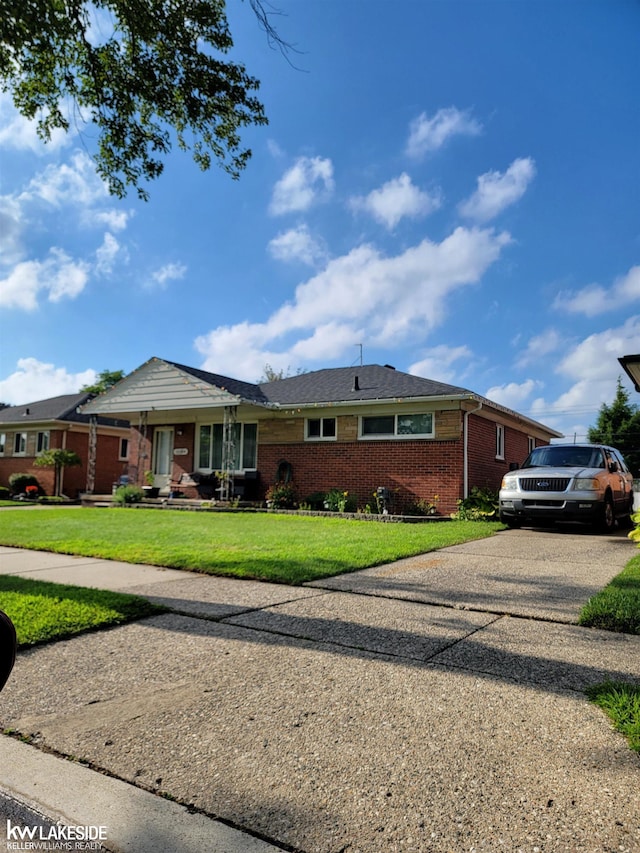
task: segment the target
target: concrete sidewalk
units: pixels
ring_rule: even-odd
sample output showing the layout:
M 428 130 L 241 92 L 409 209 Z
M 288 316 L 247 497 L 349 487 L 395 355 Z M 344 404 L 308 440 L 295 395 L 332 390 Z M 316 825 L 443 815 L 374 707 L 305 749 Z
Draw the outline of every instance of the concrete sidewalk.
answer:
M 640 851 L 640 761 L 583 693 L 584 687 L 609 678 L 640 682 L 640 638 L 579 628 L 572 623 L 585 599 L 619 572 L 635 551 L 624 535 L 602 537 L 520 530 L 390 565 L 297 588 L 0 548 L 0 571 L 56 581 L 131 591 L 168 605 L 175 612 L 21 653 L 0 701 L 0 723 L 30 737 L 34 745 L 0 738 L 0 785 L 55 819 L 107 826 L 107 847 L 112 850 L 215 851 L 268 850 L 267 843 L 228 827 L 244 828 L 278 846 L 305 852 L 495 850 Z M 37 746 L 85 759 L 110 777 L 43 752 Z M 68 769 L 81 774 L 65 803 L 59 801 Z M 195 813 L 150 791 L 166 794 L 226 823 Z

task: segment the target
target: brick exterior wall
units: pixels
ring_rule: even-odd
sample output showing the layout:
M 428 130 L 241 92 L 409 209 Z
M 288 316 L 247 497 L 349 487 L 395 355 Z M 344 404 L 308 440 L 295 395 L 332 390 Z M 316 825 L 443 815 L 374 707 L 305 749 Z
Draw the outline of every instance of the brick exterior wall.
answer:
M 7 444 L 4 457 L 0 457 L 0 485 L 8 487 L 11 473 L 25 473 L 35 476 L 46 495 L 53 495 L 55 486 L 55 473 L 53 468 L 43 468 L 35 465 L 37 432 L 42 430 L 26 430 L 20 430 L 27 433 L 26 456 L 13 456 L 13 440 L 14 432 L 7 431 Z M 102 433 L 99 429 L 97 437 L 95 484 L 94 492 L 98 494 L 111 494 L 112 485 L 122 474 L 126 473 L 126 462 L 119 460 L 120 446 L 120 435 L 111 433 Z M 75 428 L 66 432 L 66 449 L 78 453 L 83 465 L 64 468 L 62 492 L 70 498 L 75 498 L 86 489 L 89 449 L 89 431 L 80 431 Z M 49 449 L 58 449 L 64 446 L 64 430 L 49 429 Z
M 273 484 L 281 461 L 290 462 L 298 500 L 303 501 L 311 494 L 337 488 L 348 491 L 360 508 L 375 504 L 373 492 L 381 485 L 392 492 L 392 511 L 401 512 L 419 500 L 432 501 L 435 495 L 439 496 L 438 510 L 445 514 L 455 511 L 464 490 L 463 412 L 457 409 L 435 413 L 435 438 L 416 440 L 358 440 L 358 417 L 354 415 L 336 415 L 337 437 L 335 441 L 304 441 L 305 415 L 267 418 L 259 422 L 257 467 L 260 474 L 260 497 Z M 496 460 L 496 422 L 472 413 L 469 417 L 468 452 L 469 456 L 468 485 L 497 489 L 510 461 L 522 462 L 528 453 L 528 434 L 505 424 L 505 460 Z M 178 484 L 181 476 L 197 470 L 196 447 L 196 425 L 192 423 L 174 424 L 174 447 L 186 450 L 186 455 L 173 455 L 171 483 Z M 144 485 L 144 472 L 151 469 L 154 428 L 148 426 L 144 437 L 136 426 L 130 431 L 128 474 L 133 482 Z M 196 487 L 180 484 L 180 491 L 188 498 L 200 497 Z

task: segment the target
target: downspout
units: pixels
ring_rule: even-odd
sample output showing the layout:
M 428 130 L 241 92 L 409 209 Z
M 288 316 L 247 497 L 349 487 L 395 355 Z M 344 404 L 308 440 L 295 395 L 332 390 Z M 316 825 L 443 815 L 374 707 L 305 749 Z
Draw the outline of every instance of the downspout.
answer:
M 61 496 L 63 495 L 64 477 L 64 467 L 61 467 L 58 475 L 59 477 L 59 481 L 57 491 L 57 495 Z M 62 449 L 67 449 L 67 436 L 68 428 L 63 430 L 62 437 Z
M 468 448 L 468 421 L 470 415 L 479 411 L 483 408 L 483 404 L 481 400 L 476 408 L 465 412 L 464 416 L 463 439 L 463 499 L 466 499 L 469 495 L 469 471 Z

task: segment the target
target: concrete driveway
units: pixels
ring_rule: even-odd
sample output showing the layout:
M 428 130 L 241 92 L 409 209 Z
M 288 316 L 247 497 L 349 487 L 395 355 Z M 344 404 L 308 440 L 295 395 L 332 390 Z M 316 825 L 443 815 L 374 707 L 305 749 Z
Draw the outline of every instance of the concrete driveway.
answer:
M 297 588 L 59 557 L 1 549 L 2 570 L 61 581 L 68 571 L 88 585 L 123 588 L 169 604 L 171 613 L 21 653 L 0 705 L 1 724 L 27 735 L 35 745 L 80 758 L 129 783 L 158 792 L 289 849 L 309 853 L 388 853 L 392 851 L 548 851 L 637 853 L 640 849 L 640 761 L 601 711 L 585 700 L 584 687 L 611 678 L 640 683 L 640 638 L 572 626 L 582 603 L 622 569 L 635 550 L 623 534 L 597 537 L 570 530 L 554 532 L 519 530 L 405 561 Z M 135 850 L 136 829 L 118 825 L 118 814 L 109 817 L 120 850 Z M 162 853 L 181 850 L 169 842 Z

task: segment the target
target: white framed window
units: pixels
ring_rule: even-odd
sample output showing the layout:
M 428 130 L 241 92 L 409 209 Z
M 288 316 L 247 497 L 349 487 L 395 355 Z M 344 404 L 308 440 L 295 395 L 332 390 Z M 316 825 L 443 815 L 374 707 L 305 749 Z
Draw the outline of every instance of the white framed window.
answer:
M 501 460 L 505 458 L 504 456 L 505 450 L 505 433 L 503 425 L 497 424 L 496 427 L 496 458 Z
M 36 451 L 37 455 L 41 454 L 46 451 L 50 449 L 50 435 L 49 431 L 42 431 L 37 433 L 36 447 Z
M 13 451 L 13 456 L 26 456 L 27 432 L 19 432 L 14 434 Z
M 1 433 L 0 436 L 0 456 L 4 456 L 5 454 L 6 438 L 6 433 Z
M 311 441 L 336 440 L 337 434 L 336 417 L 323 417 L 321 418 L 308 418 L 305 422 L 305 439 Z
M 363 416 L 360 419 L 360 427 L 359 438 L 364 439 L 401 439 L 434 438 L 434 413 L 420 413 L 410 414 Z
M 528 453 L 530 453 L 535 449 L 536 445 L 536 440 L 534 437 L 530 436 L 528 438 Z
M 125 461 L 128 459 L 129 443 L 129 438 L 120 438 L 119 447 L 119 461 Z
M 204 471 L 213 471 L 222 469 L 223 427 L 223 424 L 201 424 L 198 431 L 198 469 Z M 234 427 L 235 431 L 234 442 L 235 453 L 234 466 L 235 471 L 255 470 L 257 463 L 257 423 L 236 423 Z

